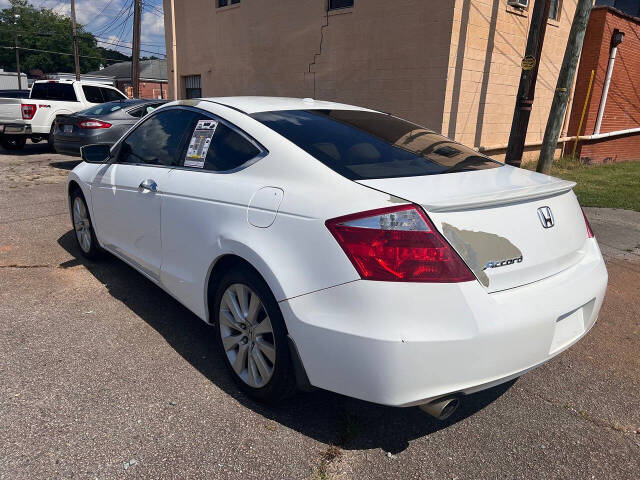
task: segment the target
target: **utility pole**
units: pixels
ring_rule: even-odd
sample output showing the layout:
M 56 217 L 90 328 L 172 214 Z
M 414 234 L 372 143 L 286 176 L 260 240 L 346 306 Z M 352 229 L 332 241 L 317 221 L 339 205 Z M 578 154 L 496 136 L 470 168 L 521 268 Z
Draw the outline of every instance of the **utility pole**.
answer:
M 568 93 L 571 89 L 584 40 L 585 33 L 594 0 L 578 0 L 562 64 L 560 70 L 548 120 L 546 127 L 537 168 L 538 172 L 547 174 L 550 172 L 564 115 L 568 100 Z
M 140 71 L 139 67 L 140 49 L 141 23 L 142 0 L 134 0 L 133 36 L 132 55 L 132 71 L 131 75 L 133 87 L 133 98 L 139 98 L 139 87 Z
M 506 163 L 517 167 L 521 165 L 526 135 L 534 98 L 537 77 L 550 7 L 550 0 L 535 0 L 524 57 L 521 64 L 522 70 L 508 145 L 506 153 Z
M 175 10 L 175 0 L 170 0 L 171 6 L 171 21 L 172 43 L 172 67 L 173 89 L 173 96 L 174 100 L 178 100 L 178 85 L 177 62 L 177 56 L 176 33 Z
M 16 67 L 18 79 L 18 89 L 21 90 L 22 88 L 21 74 L 20 59 L 18 43 L 18 38 L 17 21 L 21 16 L 17 14 L 14 14 L 14 46 L 16 58 Z
M 75 68 L 76 80 L 80 81 L 81 77 L 78 48 L 78 41 L 76 21 L 75 4 L 75 0 L 71 0 L 71 18 L 72 22 L 73 44 L 73 48 Z

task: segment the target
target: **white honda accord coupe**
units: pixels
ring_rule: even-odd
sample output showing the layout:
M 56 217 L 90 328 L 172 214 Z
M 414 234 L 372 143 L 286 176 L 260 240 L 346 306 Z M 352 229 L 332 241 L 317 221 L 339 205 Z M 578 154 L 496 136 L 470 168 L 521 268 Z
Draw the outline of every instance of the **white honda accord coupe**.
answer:
M 83 162 L 70 173 L 68 187 L 71 214 L 79 249 L 92 260 L 106 250 L 133 267 L 215 328 L 223 360 L 242 390 L 263 401 L 278 401 L 301 387 L 313 386 L 388 406 L 419 406 L 440 418 L 448 416 L 464 395 L 502 383 L 546 362 L 581 338 L 594 324 L 602 303 L 608 279 L 601 252 L 572 189 L 574 183 L 505 165 L 423 127 L 388 114 L 352 106 L 309 99 L 230 97 L 179 101 L 165 105 L 143 119 L 111 148 L 102 144 L 83 147 Z

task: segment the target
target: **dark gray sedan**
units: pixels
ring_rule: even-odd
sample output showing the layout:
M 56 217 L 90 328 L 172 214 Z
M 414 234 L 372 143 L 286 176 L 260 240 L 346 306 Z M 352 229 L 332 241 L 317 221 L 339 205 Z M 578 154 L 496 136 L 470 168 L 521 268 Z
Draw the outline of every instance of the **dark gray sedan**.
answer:
M 166 102 L 161 100 L 128 99 L 104 103 L 76 113 L 56 116 L 54 135 L 54 146 L 57 153 L 79 156 L 81 146 L 93 144 L 114 144 L 123 134 L 143 117 Z

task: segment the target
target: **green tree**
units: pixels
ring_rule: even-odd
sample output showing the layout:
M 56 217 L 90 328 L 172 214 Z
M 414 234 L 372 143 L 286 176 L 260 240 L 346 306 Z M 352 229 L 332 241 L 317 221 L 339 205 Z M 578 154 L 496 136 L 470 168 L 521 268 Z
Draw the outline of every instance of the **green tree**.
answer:
M 26 50 L 26 48 L 54 52 L 73 53 L 72 23 L 70 18 L 45 8 L 38 9 L 27 3 L 27 0 L 10 0 L 11 7 L 0 10 L 0 67 L 12 72 L 16 70 L 14 43 L 14 36 L 17 31 L 19 46 L 25 49 L 20 50 L 21 71 L 26 72 L 33 69 L 41 69 L 44 73 L 67 72 L 74 72 L 74 56 Z M 84 73 L 98 69 L 102 65 L 110 63 L 106 58 L 118 58 L 127 57 L 115 51 L 99 47 L 94 35 L 87 31 L 78 23 L 77 27 L 81 72 Z

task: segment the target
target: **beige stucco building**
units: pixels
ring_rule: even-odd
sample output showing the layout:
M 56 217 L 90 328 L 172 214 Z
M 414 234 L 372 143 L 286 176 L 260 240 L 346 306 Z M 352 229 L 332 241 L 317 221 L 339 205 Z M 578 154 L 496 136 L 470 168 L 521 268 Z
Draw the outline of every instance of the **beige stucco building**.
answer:
M 178 96 L 271 95 L 315 98 L 356 104 L 396 114 L 443 133 L 471 146 L 492 149 L 492 153 L 500 157 L 508 140 L 532 7 L 518 9 L 508 5 L 506 0 L 284 0 L 278 2 L 258 0 L 164 0 L 165 21 L 170 90 L 174 89 L 174 73 Z M 576 0 L 552 0 L 558 11 L 556 18 L 549 20 L 527 140 L 533 150 L 542 138 L 575 7 Z M 173 23 L 175 27 L 175 73 L 173 62 Z M 329 9 L 353 3 L 353 7 Z

